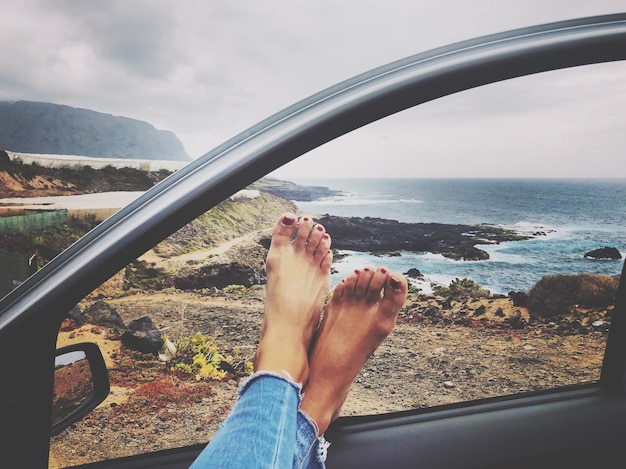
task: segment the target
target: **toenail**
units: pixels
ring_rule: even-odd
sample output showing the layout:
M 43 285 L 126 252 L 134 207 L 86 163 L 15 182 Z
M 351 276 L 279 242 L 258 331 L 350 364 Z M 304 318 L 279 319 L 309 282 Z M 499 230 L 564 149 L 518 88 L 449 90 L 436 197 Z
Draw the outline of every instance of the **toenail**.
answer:
M 309 218 L 308 217 L 304 217 L 303 220 L 304 222 L 308 222 L 309 220 Z
M 360 275 L 360 272 L 357 268 L 356 270 L 355 268 L 354 273 L 358 275 L 359 273 Z
M 329 237 L 329 235 L 327 234 L 325 234 L 321 237 L 324 239 L 328 239 Z
M 289 226 L 293 224 L 295 220 L 293 217 L 289 217 L 285 216 L 283 219 L 282 223 L 287 226 Z
M 366 267 L 364 269 L 365 272 L 369 272 L 370 269 Z
M 387 272 L 388 271 L 384 268 L 381 268 L 380 271 L 382 274 L 386 274 Z
M 324 229 L 322 226 L 318 225 L 317 228 L 318 231 L 323 231 Z
M 393 278 L 391 278 L 389 282 L 390 285 L 392 289 L 396 290 L 400 290 L 401 284 L 399 281 Z

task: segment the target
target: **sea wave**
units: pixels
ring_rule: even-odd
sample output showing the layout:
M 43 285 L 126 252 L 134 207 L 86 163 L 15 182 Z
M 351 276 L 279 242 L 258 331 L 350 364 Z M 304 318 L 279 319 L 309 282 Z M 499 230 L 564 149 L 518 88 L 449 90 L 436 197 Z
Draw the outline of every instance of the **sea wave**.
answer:
M 522 236 L 540 237 L 543 239 L 549 239 L 569 234 L 568 231 L 560 227 L 558 228 L 550 225 L 533 223 L 533 222 L 520 221 L 516 223 L 508 225 L 499 225 L 506 229 L 509 229 Z
M 334 196 L 315 200 L 315 201 L 306 203 L 309 207 L 317 205 L 331 206 L 352 206 L 369 205 L 394 204 L 420 204 L 424 201 L 417 199 L 384 199 L 378 198 L 360 197 L 352 195 L 344 195 L 340 196 Z M 300 202 L 299 205 L 305 205 Z

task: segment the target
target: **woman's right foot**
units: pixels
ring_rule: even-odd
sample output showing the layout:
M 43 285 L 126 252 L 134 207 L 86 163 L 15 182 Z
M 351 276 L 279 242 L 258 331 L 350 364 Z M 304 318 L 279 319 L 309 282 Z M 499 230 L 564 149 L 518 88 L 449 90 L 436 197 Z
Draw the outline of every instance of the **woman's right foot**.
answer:
M 309 381 L 305 388 L 301 408 L 317 425 L 319 434 L 323 434 L 331 422 L 336 419 L 348 395 L 352 383 L 370 356 L 385 339 L 393 329 L 399 312 L 406 299 L 408 288 L 406 279 L 400 274 L 391 274 L 384 268 L 374 269 L 369 266 L 353 273 L 336 287 L 326 309 L 320 329 L 309 356 Z
M 298 220 L 293 213 L 285 213 L 276 223 L 272 232 L 272 239 L 266 261 L 266 270 L 267 276 L 264 315 L 259 346 L 255 355 L 255 371 L 273 371 L 304 385 L 308 377 L 308 350 L 318 325 L 324 303 L 330 287 L 330 273 L 332 260 L 331 241 L 323 226 L 314 222 L 310 217 L 302 217 Z

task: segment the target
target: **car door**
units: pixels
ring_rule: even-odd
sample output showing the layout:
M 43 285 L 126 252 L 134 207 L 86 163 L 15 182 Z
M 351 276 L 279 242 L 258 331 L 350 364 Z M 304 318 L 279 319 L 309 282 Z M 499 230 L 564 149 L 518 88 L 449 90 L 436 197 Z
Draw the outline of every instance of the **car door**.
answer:
M 10 467 L 47 467 L 55 348 L 58 329 L 67 312 L 92 290 L 167 236 L 249 184 L 309 151 L 355 129 L 408 108 L 467 89 L 545 71 L 626 59 L 626 14 L 568 21 L 484 37 L 433 50 L 387 65 L 337 85 L 292 106 L 240 134 L 185 167 L 103 222 L 0 301 L 0 350 L 4 358 L 0 374 L 0 409 L 3 415 L 1 455 Z M 520 467 L 620 467 L 625 454 L 619 442 L 626 429 L 626 397 L 624 393 L 624 333 L 622 312 L 626 287 L 621 284 L 599 383 L 383 415 L 340 418 L 327 433 L 333 444 L 327 467 L 420 467 L 425 468 Z M 87 467 L 187 467 L 202 447 L 196 446 L 94 463 Z

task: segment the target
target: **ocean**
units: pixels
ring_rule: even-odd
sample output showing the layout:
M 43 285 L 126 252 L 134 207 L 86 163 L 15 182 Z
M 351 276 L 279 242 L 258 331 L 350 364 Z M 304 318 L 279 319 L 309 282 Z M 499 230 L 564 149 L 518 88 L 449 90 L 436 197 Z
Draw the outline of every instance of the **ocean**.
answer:
M 402 252 L 400 257 L 376 257 L 367 253 L 344 251 L 348 256 L 335 264 L 334 285 L 354 269 L 367 264 L 384 265 L 395 271 L 405 272 L 414 266 L 424 274 L 426 281 L 418 283 L 420 288 L 429 292 L 431 283 L 447 285 L 455 278 L 471 278 L 493 293 L 506 294 L 510 291 L 527 291 L 544 275 L 586 272 L 613 275 L 621 274 L 623 260 L 595 260 L 583 258 L 586 252 L 606 246 L 616 247 L 622 254 L 626 254 L 626 179 L 292 179 L 296 184 L 324 186 L 342 191 L 341 195 L 308 202 L 296 202 L 299 210 L 312 214 L 328 214 L 341 216 L 376 217 L 408 222 L 431 222 L 457 224 L 496 224 L 524 233 L 544 232 L 545 236 L 529 240 L 479 246 L 490 254 L 490 259 L 483 261 L 456 261 L 428 253 Z

